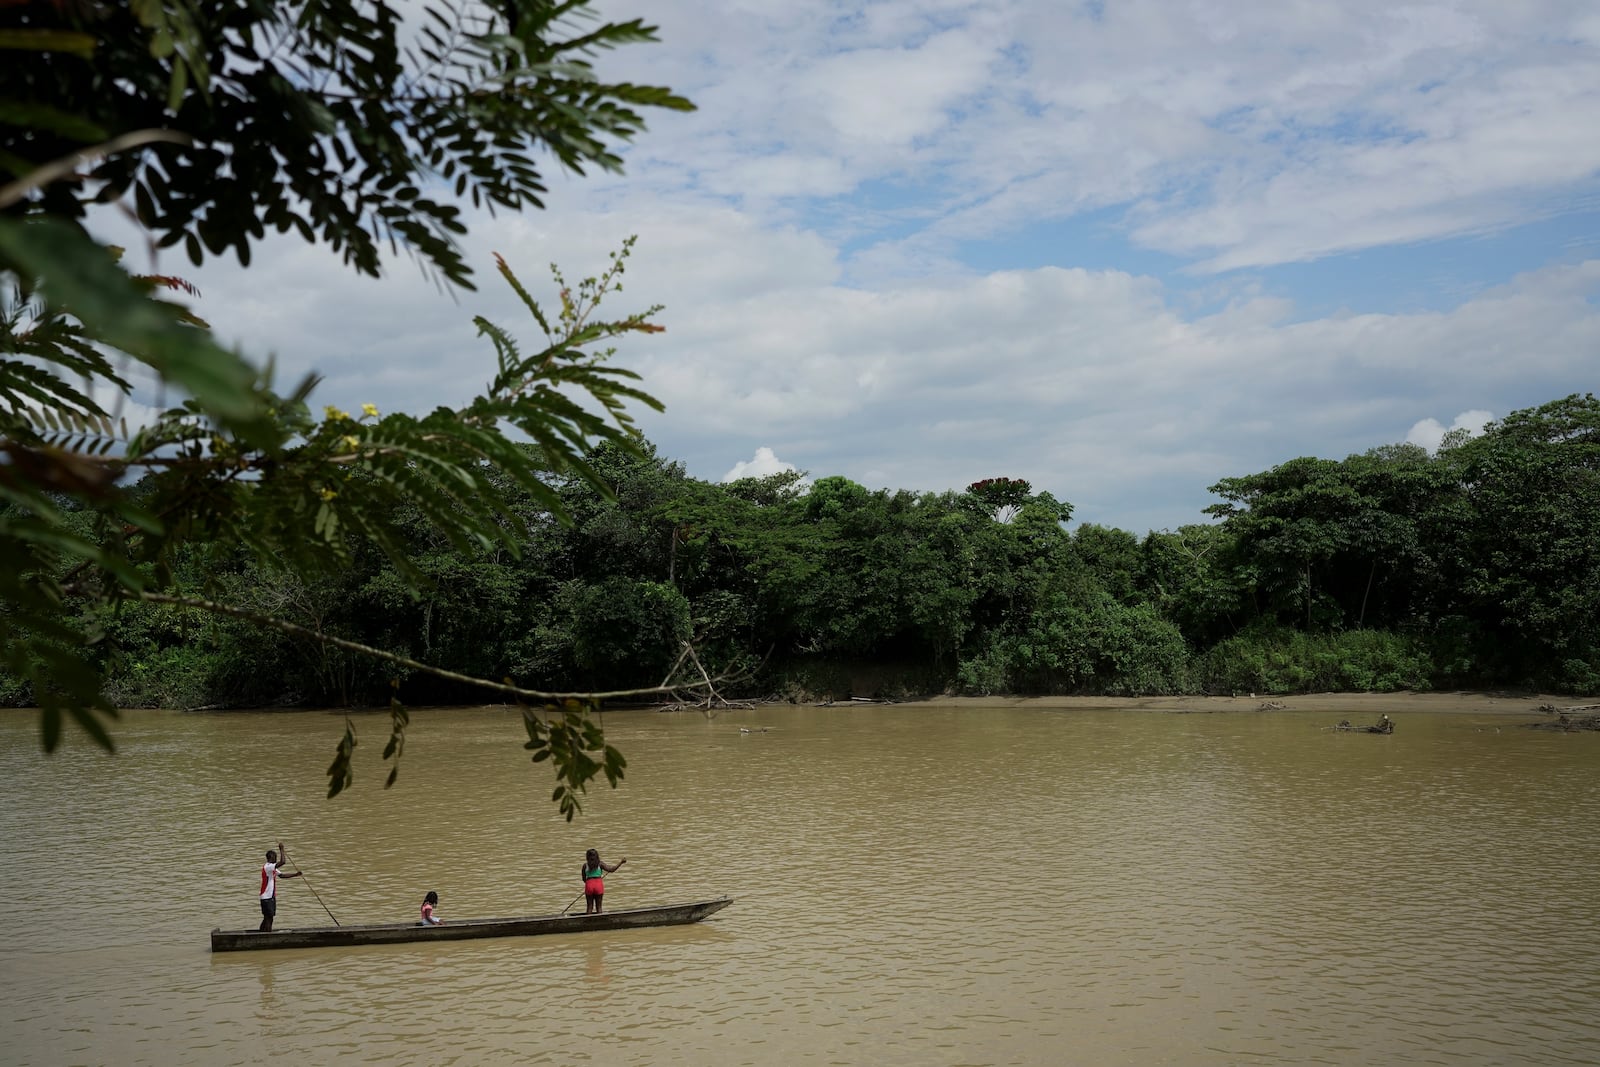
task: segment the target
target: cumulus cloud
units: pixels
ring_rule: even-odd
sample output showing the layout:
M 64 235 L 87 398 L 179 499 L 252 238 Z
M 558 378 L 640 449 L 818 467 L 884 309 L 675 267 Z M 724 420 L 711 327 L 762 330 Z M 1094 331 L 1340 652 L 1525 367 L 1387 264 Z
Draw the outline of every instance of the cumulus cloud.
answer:
M 1210 484 L 1304 455 L 1338 457 L 1393 442 L 1396 431 L 1433 448 L 1447 428 L 1419 412 L 1458 412 L 1454 426 L 1593 387 L 1593 353 L 1600 348 L 1600 260 L 1592 259 L 1600 143 L 1588 131 L 1600 106 L 1600 32 L 1589 0 L 1446 0 L 1409 6 L 1362 0 L 1333 4 L 1062 4 L 1052 0 L 892 0 L 775 6 L 740 0 L 606 0 L 604 14 L 660 24 L 662 42 L 601 56 L 602 76 L 672 86 L 700 105 L 696 113 L 649 115 L 650 131 L 625 148 L 626 174 L 550 175 L 549 211 L 498 217 L 467 211 L 478 292 L 445 294 L 402 258 L 380 283 L 353 277 L 333 254 L 280 238 L 265 243 L 246 272 L 225 261 L 189 272 L 206 293 L 198 307 L 227 342 L 276 361 L 284 384 L 314 370 L 324 376 L 316 402 L 416 411 L 466 400 L 493 376 L 493 351 L 471 324 L 479 314 L 534 346 L 542 341 L 532 320 L 491 268 L 500 251 L 537 297 L 556 299 L 544 267 L 554 260 L 574 279 L 596 273 L 628 234 L 641 237 L 612 315 L 660 304 L 665 334 L 624 338 L 614 359 L 668 406 L 637 417 L 657 448 L 703 479 L 797 468 L 883 487 L 941 491 L 1004 474 L 1073 502 L 1078 519 L 1138 530 L 1201 520 Z M 1403 307 L 1359 287 L 1298 295 L 1280 265 L 1483 233 L 1565 212 L 1576 219 L 1557 248 L 1516 247 L 1516 270 L 1501 263 Z M 1093 214 L 1102 252 L 1049 226 Z
M 1532 406 L 1585 387 L 1600 340 L 1600 259 L 1530 272 L 1447 309 L 1304 317 L 1292 303 L 1241 286 L 1234 301 L 1200 311 L 1160 278 L 1123 271 L 1052 267 L 949 276 L 865 290 L 839 280 L 838 248 L 811 231 L 757 225 L 744 213 L 724 207 L 697 213 L 644 198 L 631 211 L 518 218 L 471 239 L 483 265 L 491 247 L 506 254 L 537 297 L 555 298 L 539 265 L 559 259 L 572 277 L 597 270 L 614 235 L 643 234 L 614 308 L 620 314 L 660 301 L 665 334 L 626 339 L 613 361 L 642 375 L 641 387 L 667 404 L 665 413 L 637 412 L 642 429 L 661 451 L 704 479 L 755 476 L 785 468 L 844 475 L 871 487 L 939 491 L 997 475 L 1022 478 L 1074 504 L 1077 519 L 1138 530 L 1199 521 L 1217 479 L 1260 471 L 1298 455 L 1343 456 L 1388 443 L 1422 411 L 1503 411 Z M 467 398 L 493 373 L 493 352 L 470 325 L 475 313 L 508 328 L 528 347 L 539 340 L 534 324 L 499 278 L 480 277 L 481 291 L 452 300 L 402 262 L 382 284 L 344 279 L 336 258 L 290 245 L 266 249 L 249 272 L 227 271 L 207 281 L 201 309 L 225 337 L 258 354 L 277 353 L 283 379 L 316 369 L 325 376 L 315 402 L 417 411 Z M 730 469 L 729 455 L 752 457 Z
M 778 458 L 770 447 L 762 446 L 757 448 L 752 459 L 736 463 L 722 478 L 722 482 L 730 482 L 748 478 L 763 478 L 778 473 L 798 470 L 794 465 Z
M 1479 436 L 1494 416 L 1490 411 L 1472 410 L 1458 414 L 1448 428 L 1435 419 L 1426 418 L 1415 423 L 1407 433 L 1405 442 L 1425 447 L 1430 453 L 1437 451 L 1442 440 L 1447 433 L 1464 430 L 1471 436 Z
M 893 189 L 895 205 L 875 219 L 857 218 L 870 241 L 911 242 L 935 257 L 953 242 L 1109 207 L 1125 209 L 1130 234 L 1149 247 L 1197 259 L 1208 271 L 1301 261 L 1346 251 L 1490 230 L 1523 219 L 1532 201 L 1595 188 L 1600 142 L 1584 134 L 1600 107 L 1600 44 L 1588 0 L 1536 0 L 1512 7 L 1493 0 L 1450 0 L 1414 6 L 1362 0 L 1323 5 L 1222 5 L 1200 0 L 1152 4 L 1065 5 L 1054 0 L 806 5 L 803 12 L 730 0 L 701 4 L 664 0 L 635 6 L 678 50 L 636 50 L 624 59 L 695 94 L 702 110 L 637 148 L 650 173 L 680 177 L 696 170 L 730 199 L 774 195 L 838 197 L 842 190 Z

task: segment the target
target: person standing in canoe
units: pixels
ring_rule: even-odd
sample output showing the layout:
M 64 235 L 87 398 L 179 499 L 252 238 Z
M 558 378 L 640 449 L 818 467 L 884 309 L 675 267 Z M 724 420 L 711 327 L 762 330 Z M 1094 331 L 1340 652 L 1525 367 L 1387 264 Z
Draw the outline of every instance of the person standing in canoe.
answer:
M 301 876 L 302 872 L 297 871 L 292 873 L 281 872 L 280 868 L 287 863 L 286 851 L 283 844 L 279 841 L 277 850 L 267 850 L 266 861 L 261 870 L 260 903 L 263 918 L 259 927 L 259 931 L 271 931 L 276 912 L 276 894 L 277 882 L 279 878 L 287 879 Z
M 625 857 L 613 865 L 603 863 L 596 849 L 590 848 L 586 853 L 586 858 L 581 871 L 586 901 L 586 914 L 597 914 L 603 911 L 604 879 L 605 874 L 614 872 L 627 862 Z

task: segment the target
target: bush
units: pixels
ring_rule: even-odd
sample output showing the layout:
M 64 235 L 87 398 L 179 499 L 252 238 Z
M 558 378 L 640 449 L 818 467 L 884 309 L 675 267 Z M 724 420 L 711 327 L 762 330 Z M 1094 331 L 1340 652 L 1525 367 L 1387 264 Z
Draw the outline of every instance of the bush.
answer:
M 1554 688 L 1559 692 L 1577 695 L 1587 695 L 1600 694 L 1600 656 L 1587 659 L 1571 658 L 1564 661 L 1561 672 L 1555 680 Z
M 30 707 L 34 703 L 31 685 L 4 671 L 0 671 L 0 708 L 13 708 Z
M 1013 655 L 997 641 L 992 641 L 976 656 L 959 660 L 957 668 L 957 683 L 964 694 L 978 696 L 989 696 L 1010 691 L 1011 660 Z
M 218 665 L 216 653 L 192 646 L 178 646 L 147 651 L 136 660 L 125 660 L 107 675 L 105 693 L 115 706 L 128 707 L 184 709 L 203 706 L 212 702 L 212 677 Z
M 1277 694 L 1317 691 L 1367 691 L 1426 690 L 1432 688 L 1433 660 L 1424 641 L 1411 636 L 1376 630 L 1360 630 L 1329 634 L 1310 634 L 1274 627 L 1259 627 L 1217 644 L 1200 658 L 1199 672 L 1203 688 L 1209 692 L 1254 692 Z
M 1184 692 L 1190 688 L 1191 663 L 1189 650 L 1178 628 L 1147 604 L 1131 606 L 1107 602 L 1097 617 L 1098 631 L 1094 685 L 1099 691 L 1112 695 L 1160 695 Z
M 1178 628 L 1149 605 L 1126 605 L 1101 592 L 1080 603 L 1066 596 L 1057 597 L 1049 608 L 1035 612 L 1023 634 L 992 639 L 979 654 L 959 662 L 957 676 L 963 691 L 977 696 L 1006 692 L 1029 693 L 1093 693 L 1109 695 L 1158 695 L 1191 690 L 1191 654 Z

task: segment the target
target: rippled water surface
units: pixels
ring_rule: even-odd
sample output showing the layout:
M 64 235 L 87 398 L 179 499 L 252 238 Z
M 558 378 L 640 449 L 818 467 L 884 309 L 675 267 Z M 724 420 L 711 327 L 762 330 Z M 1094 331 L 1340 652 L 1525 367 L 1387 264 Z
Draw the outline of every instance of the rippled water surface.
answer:
M 1306 711 L 1204 714 L 900 707 L 776 708 L 720 715 L 608 713 L 607 734 L 630 759 L 623 788 L 596 791 L 570 826 L 553 812 L 548 771 L 526 762 L 519 714 L 503 709 L 416 711 L 397 787 L 381 789 L 385 716 L 358 715 L 357 787 L 329 803 L 321 785 L 343 722 L 327 713 L 129 714 L 117 731 L 121 754 L 108 758 L 74 737 L 67 752 L 41 757 L 32 713 L 0 712 L 0 898 L 9 931 L 0 948 L 0 1064 L 164 1064 L 325 1063 L 422 1064 L 1551 1064 L 1600 1062 L 1593 982 L 1600 971 L 1600 923 L 1591 896 L 1600 875 L 1600 735 L 1530 732 L 1516 718 L 1424 713 L 1403 716 L 1393 737 L 1327 732 L 1336 716 Z M 278 927 L 413 919 L 424 892 L 437 889 L 446 919 L 557 912 L 574 898 L 584 848 L 630 862 L 607 882 L 611 909 L 732 894 L 735 904 L 699 926 L 565 936 L 212 956 L 208 930 L 255 926 L 257 868 L 279 837 L 310 877 L 282 885 Z

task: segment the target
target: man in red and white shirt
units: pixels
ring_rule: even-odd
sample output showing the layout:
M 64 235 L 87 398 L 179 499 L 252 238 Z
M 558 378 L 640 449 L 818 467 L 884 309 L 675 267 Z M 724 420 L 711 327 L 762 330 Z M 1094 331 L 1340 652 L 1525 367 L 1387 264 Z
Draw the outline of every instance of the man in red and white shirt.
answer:
M 263 917 L 259 931 L 271 931 L 276 911 L 276 894 L 277 882 L 279 878 L 287 879 L 301 876 L 303 872 L 281 872 L 280 868 L 287 863 L 286 851 L 281 841 L 276 851 L 270 849 L 266 854 L 266 861 L 261 870 L 260 904 Z

